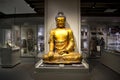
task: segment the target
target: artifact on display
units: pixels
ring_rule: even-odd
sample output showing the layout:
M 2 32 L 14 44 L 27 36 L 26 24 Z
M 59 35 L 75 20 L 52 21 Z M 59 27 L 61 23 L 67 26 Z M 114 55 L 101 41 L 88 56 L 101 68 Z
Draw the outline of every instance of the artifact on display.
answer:
M 70 28 L 66 28 L 65 26 L 66 18 L 63 13 L 64 12 L 59 12 L 55 18 L 57 28 L 56 26 L 56 28 L 51 30 L 50 32 L 49 43 L 49 51 L 48 53 L 43 55 L 43 61 L 44 63 L 57 64 L 64 64 L 77 63 L 81 63 L 82 59 L 82 55 L 80 53 L 76 52 L 75 51 L 75 42 L 73 32 Z

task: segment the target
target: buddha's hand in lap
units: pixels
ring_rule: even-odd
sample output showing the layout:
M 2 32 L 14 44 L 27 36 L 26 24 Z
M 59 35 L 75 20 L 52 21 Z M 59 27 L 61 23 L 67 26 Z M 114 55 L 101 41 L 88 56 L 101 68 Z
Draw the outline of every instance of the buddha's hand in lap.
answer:
M 64 54 L 68 54 L 68 51 L 66 50 L 62 50 L 58 52 L 58 54 L 63 55 Z
M 49 57 L 53 57 L 54 56 L 54 52 L 52 51 L 51 50 L 48 54 Z

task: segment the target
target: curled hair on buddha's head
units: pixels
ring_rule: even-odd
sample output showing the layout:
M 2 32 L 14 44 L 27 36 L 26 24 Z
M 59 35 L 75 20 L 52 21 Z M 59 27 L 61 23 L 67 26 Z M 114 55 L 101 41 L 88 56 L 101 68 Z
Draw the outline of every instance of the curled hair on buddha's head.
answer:
M 58 12 L 56 17 L 55 18 L 56 21 L 58 17 L 64 17 L 65 21 L 66 19 L 66 17 L 65 17 L 63 12 Z

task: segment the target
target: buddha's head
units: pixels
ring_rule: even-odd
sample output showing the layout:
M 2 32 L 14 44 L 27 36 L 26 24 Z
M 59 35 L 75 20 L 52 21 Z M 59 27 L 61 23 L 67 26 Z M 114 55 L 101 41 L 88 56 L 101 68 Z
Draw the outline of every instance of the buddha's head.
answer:
M 66 18 L 62 12 L 59 12 L 56 17 L 55 19 L 56 21 L 56 25 L 58 28 L 62 28 L 65 27 Z

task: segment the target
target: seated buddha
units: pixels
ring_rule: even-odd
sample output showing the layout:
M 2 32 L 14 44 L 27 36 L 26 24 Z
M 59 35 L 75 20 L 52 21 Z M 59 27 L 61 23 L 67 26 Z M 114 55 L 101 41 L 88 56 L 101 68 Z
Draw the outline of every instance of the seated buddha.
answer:
M 56 21 L 56 26 L 57 26 L 56 28 L 51 30 L 50 32 L 49 45 L 49 51 L 48 53 L 43 55 L 43 62 L 46 63 L 59 63 L 57 64 L 61 63 L 63 64 L 76 63 L 80 63 L 82 59 L 82 57 L 80 53 L 74 51 L 75 49 L 75 43 L 73 33 L 71 29 L 69 28 L 65 28 L 65 26 L 66 18 L 62 12 L 59 12 L 56 17 L 55 19 Z

